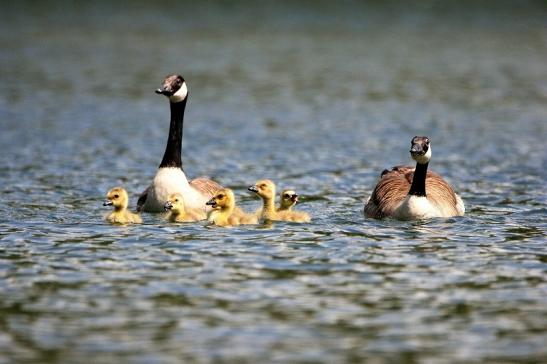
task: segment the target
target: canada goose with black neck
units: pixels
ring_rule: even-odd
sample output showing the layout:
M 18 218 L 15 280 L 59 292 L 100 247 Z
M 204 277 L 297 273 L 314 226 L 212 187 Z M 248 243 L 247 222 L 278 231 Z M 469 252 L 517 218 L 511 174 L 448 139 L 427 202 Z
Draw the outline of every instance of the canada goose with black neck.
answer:
M 180 75 L 170 75 L 165 78 L 161 88 L 157 89 L 156 93 L 169 97 L 171 115 L 170 120 L 170 127 L 164 155 L 157 172 L 151 184 L 141 195 L 137 203 L 137 211 L 162 212 L 169 196 L 175 193 L 179 193 L 183 196 L 186 208 L 193 209 L 203 208 L 204 204 L 208 201 L 215 191 L 223 187 L 208 178 L 202 177 L 189 181 L 183 171 L 181 154 L 182 144 L 184 114 L 188 98 L 188 90 L 184 78 Z
M 391 217 L 403 220 L 438 217 L 464 216 L 465 210 L 464 204 L 461 198 L 456 194 L 451 186 L 440 176 L 432 171 L 428 171 L 428 165 L 432 155 L 430 139 L 424 136 L 417 136 L 412 139 L 410 152 L 412 159 L 416 161 L 416 167 L 400 166 L 394 167 L 390 170 L 384 170 L 371 196 L 366 203 L 364 212 L 367 217 L 378 218 Z

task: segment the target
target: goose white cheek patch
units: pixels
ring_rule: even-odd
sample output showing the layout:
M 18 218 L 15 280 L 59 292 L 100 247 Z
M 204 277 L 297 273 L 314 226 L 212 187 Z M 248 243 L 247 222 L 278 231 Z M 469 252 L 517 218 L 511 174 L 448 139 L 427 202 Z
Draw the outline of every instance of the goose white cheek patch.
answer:
M 417 156 L 413 157 L 417 163 L 424 164 L 429 162 L 431 158 L 431 145 L 428 149 L 428 151 L 422 156 Z
M 186 99 L 188 92 L 187 87 L 185 81 L 176 93 L 175 93 L 171 96 L 169 98 L 172 103 L 175 103 L 183 101 L 185 99 Z

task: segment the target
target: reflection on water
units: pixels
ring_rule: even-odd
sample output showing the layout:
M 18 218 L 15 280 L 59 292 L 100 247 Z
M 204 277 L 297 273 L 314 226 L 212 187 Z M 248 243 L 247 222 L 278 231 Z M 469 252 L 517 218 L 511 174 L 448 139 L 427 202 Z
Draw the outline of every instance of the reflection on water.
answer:
M 373 4 L 317 2 L 312 4 L 136 3 L 130 7 L 102 2 L 68 4 L 53 2 L 4 4 L 1 17 L 0 152 L 0 362 L 80 362 L 91 356 L 98 362 L 364 362 L 539 362 L 546 357 L 546 207 L 547 33 L 547 8 L 540 2 L 453 5 L 443 2 Z M 271 226 L 223 229 L 196 224 L 168 225 L 157 215 L 145 214 L 143 226 L 116 227 L 102 223 L 104 193 L 112 186 L 124 185 L 133 199 L 150 181 L 163 152 L 168 122 L 168 102 L 152 93 L 166 73 L 183 72 L 190 91 L 183 144 L 185 169 L 190 176 L 208 175 L 233 189 L 246 210 L 257 209 L 259 202 L 245 187 L 263 176 L 301 193 L 300 208 L 315 217 L 310 224 L 277 223 Z M 447 178 L 466 201 L 466 217 L 410 222 L 368 220 L 362 216 L 363 203 L 384 168 L 409 162 L 408 141 L 414 135 L 428 134 L 435 152 L 430 167 Z

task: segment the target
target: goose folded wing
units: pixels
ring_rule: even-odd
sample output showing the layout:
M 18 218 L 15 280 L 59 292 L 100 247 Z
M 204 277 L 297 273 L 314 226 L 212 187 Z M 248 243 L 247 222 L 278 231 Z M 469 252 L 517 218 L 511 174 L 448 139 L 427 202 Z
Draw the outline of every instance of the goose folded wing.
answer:
M 212 197 L 214 193 L 223 188 L 224 187 L 207 177 L 202 176 L 194 179 L 190 181 L 190 185 L 197 190 L 203 194 Z

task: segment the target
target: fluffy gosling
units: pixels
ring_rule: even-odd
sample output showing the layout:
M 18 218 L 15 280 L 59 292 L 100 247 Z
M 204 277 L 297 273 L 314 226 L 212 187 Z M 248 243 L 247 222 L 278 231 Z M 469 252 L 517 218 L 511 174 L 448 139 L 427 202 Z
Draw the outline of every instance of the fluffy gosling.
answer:
M 306 213 L 297 211 L 285 210 L 278 211 L 275 207 L 275 192 L 276 188 L 274 183 L 270 180 L 264 179 L 256 182 L 256 184 L 248 188 L 248 190 L 255 193 L 263 199 L 263 207 L 258 213 L 258 218 L 262 221 L 266 222 L 275 221 L 310 222 L 310 216 Z
M 120 187 L 116 187 L 107 192 L 107 200 L 103 204 L 103 206 L 114 206 L 114 211 L 105 216 L 105 220 L 111 223 L 125 224 L 132 223 L 142 223 L 141 217 L 137 214 L 131 212 L 127 210 L 128 202 L 128 196 L 127 192 L 124 188 Z
M 278 208 L 277 207 L 277 211 L 291 211 L 298 201 L 298 194 L 293 190 L 284 190 L 280 195 L 280 204 Z
M 167 213 L 166 217 L 168 221 L 173 222 L 192 222 L 202 220 L 206 218 L 206 213 L 203 211 L 192 209 L 186 209 L 184 204 L 184 200 L 183 196 L 179 193 L 170 194 L 165 204 L 164 208 Z
M 215 193 L 211 200 L 205 203 L 213 208 L 208 215 L 208 221 L 212 224 L 225 227 L 235 226 L 245 224 L 257 224 L 259 219 L 254 215 L 245 213 L 236 207 L 234 192 L 230 189 L 225 188 L 220 190 Z

